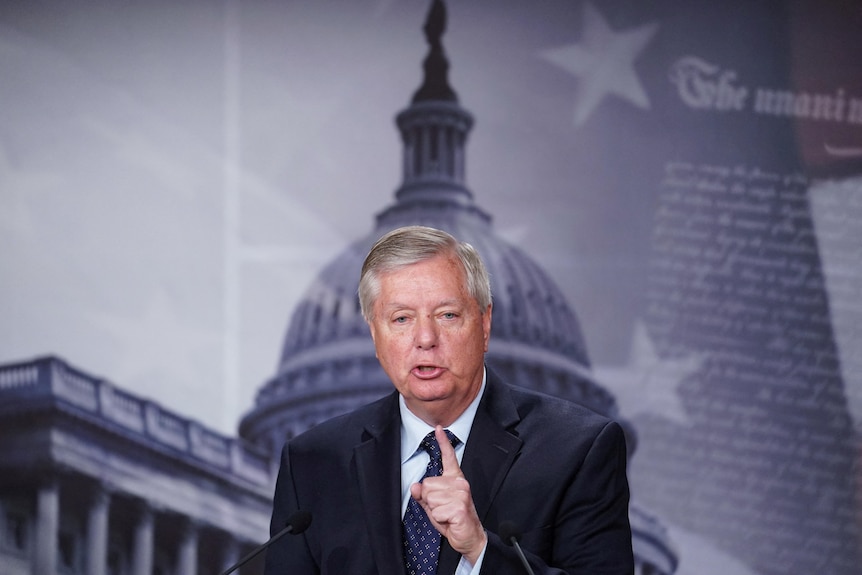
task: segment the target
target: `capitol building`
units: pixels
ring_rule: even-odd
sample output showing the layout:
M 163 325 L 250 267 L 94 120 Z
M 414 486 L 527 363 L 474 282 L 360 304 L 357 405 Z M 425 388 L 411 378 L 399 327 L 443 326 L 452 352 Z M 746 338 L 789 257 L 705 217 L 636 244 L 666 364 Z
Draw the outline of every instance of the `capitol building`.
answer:
M 368 234 L 352 243 L 320 272 L 289 320 L 276 373 L 259 389 L 254 405 L 239 423 L 238 437 L 225 437 L 52 356 L 0 367 L 0 574 L 5 575 L 191 575 L 220 572 L 267 538 L 272 491 L 282 443 L 320 422 L 388 394 L 393 388 L 376 360 L 371 338 L 360 312 L 356 292 L 361 264 L 372 243 L 388 230 L 417 223 L 443 229 L 476 247 L 487 265 L 492 283 L 494 318 L 487 363 L 508 382 L 578 402 L 620 422 L 626 431 L 630 459 L 636 454 L 637 432 L 620 417 L 614 397 L 594 379 L 578 318 L 554 282 L 529 255 L 495 234 L 492 216 L 479 205 L 465 181 L 467 140 L 474 121 L 448 82 L 448 61 L 441 41 L 445 28 L 445 6 L 434 1 L 424 29 L 429 46 L 422 84 L 396 120 L 403 145 L 403 178 L 392 203 L 378 213 Z M 661 522 L 633 501 L 630 509 L 637 574 L 672 575 L 678 558 Z M 255 559 L 239 572 L 248 575 L 261 572 L 262 562 Z

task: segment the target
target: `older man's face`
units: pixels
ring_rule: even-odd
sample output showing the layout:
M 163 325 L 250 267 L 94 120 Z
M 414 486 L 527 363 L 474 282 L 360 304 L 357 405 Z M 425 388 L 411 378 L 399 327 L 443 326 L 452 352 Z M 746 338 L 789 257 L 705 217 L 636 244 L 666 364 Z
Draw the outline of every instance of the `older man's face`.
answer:
M 491 306 L 482 314 L 477 302 L 466 291 L 464 271 L 455 256 L 442 255 L 381 276 L 379 295 L 373 305 L 373 319 L 369 322 L 378 360 L 412 412 L 429 424 L 450 425 L 476 396 L 482 384 L 484 354 L 488 348 L 491 325 Z

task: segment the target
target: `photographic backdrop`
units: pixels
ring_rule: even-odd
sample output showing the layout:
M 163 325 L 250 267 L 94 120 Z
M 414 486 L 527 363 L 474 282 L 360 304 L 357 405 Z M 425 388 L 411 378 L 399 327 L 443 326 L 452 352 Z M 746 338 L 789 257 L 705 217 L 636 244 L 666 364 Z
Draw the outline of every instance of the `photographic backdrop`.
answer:
M 634 496 L 667 527 L 680 555 L 679 573 L 854 573 L 859 564 L 859 433 L 862 428 L 862 35 L 862 3 L 799 1 L 450 0 L 444 46 L 451 65 L 449 81 L 476 120 L 467 145 L 467 184 L 501 235 L 523 248 L 556 280 L 581 322 L 597 380 L 612 392 L 639 435 L 629 474 Z M 420 84 L 427 45 L 421 31 L 429 3 L 421 0 L 120 2 L 85 0 L 77 2 L 5 2 L 0 10 L 0 363 L 51 354 L 230 436 L 259 387 L 274 372 L 291 312 L 320 270 L 353 240 L 366 234 L 401 182 L 401 143 L 393 120 Z

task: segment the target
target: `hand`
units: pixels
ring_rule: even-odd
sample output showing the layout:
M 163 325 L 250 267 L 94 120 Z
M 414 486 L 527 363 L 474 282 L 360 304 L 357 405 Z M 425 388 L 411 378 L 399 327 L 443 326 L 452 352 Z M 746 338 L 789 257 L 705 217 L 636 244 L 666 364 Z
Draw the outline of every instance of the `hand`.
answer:
M 441 450 L 443 473 L 438 477 L 426 477 L 422 483 L 414 483 L 411 487 L 411 496 L 422 506 L 434 527 L 448 540 L 451 546 L 468 560 L 471 564 L 475 564 L 487 544 L 487 536 L 477 514 L 473 501 L 469 484 L 459 466 L 454 449 L 450 443 L 442 427 L 438 425 L 435 429 L 435 435 Z

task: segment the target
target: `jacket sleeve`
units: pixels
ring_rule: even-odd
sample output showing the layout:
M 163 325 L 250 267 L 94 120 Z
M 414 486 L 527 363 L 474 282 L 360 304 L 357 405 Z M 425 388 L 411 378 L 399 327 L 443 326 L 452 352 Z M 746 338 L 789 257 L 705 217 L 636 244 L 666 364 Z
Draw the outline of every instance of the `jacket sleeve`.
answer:
M 307 544 L 305 534 L 294 535 L 288 534 L 275 541 L 267 550 L 264 571 L 264 575 L 311 575 L 321 573 L 313 559 Z M 270 536 L 273 536 L 285 527 L 290 516 L 298 510 L 298 506 L 290 462 L 290 443 L 286 443 L 282 451 L 281 462 L 277 478 L 273 502 L 273 509 L 270 527 Z

